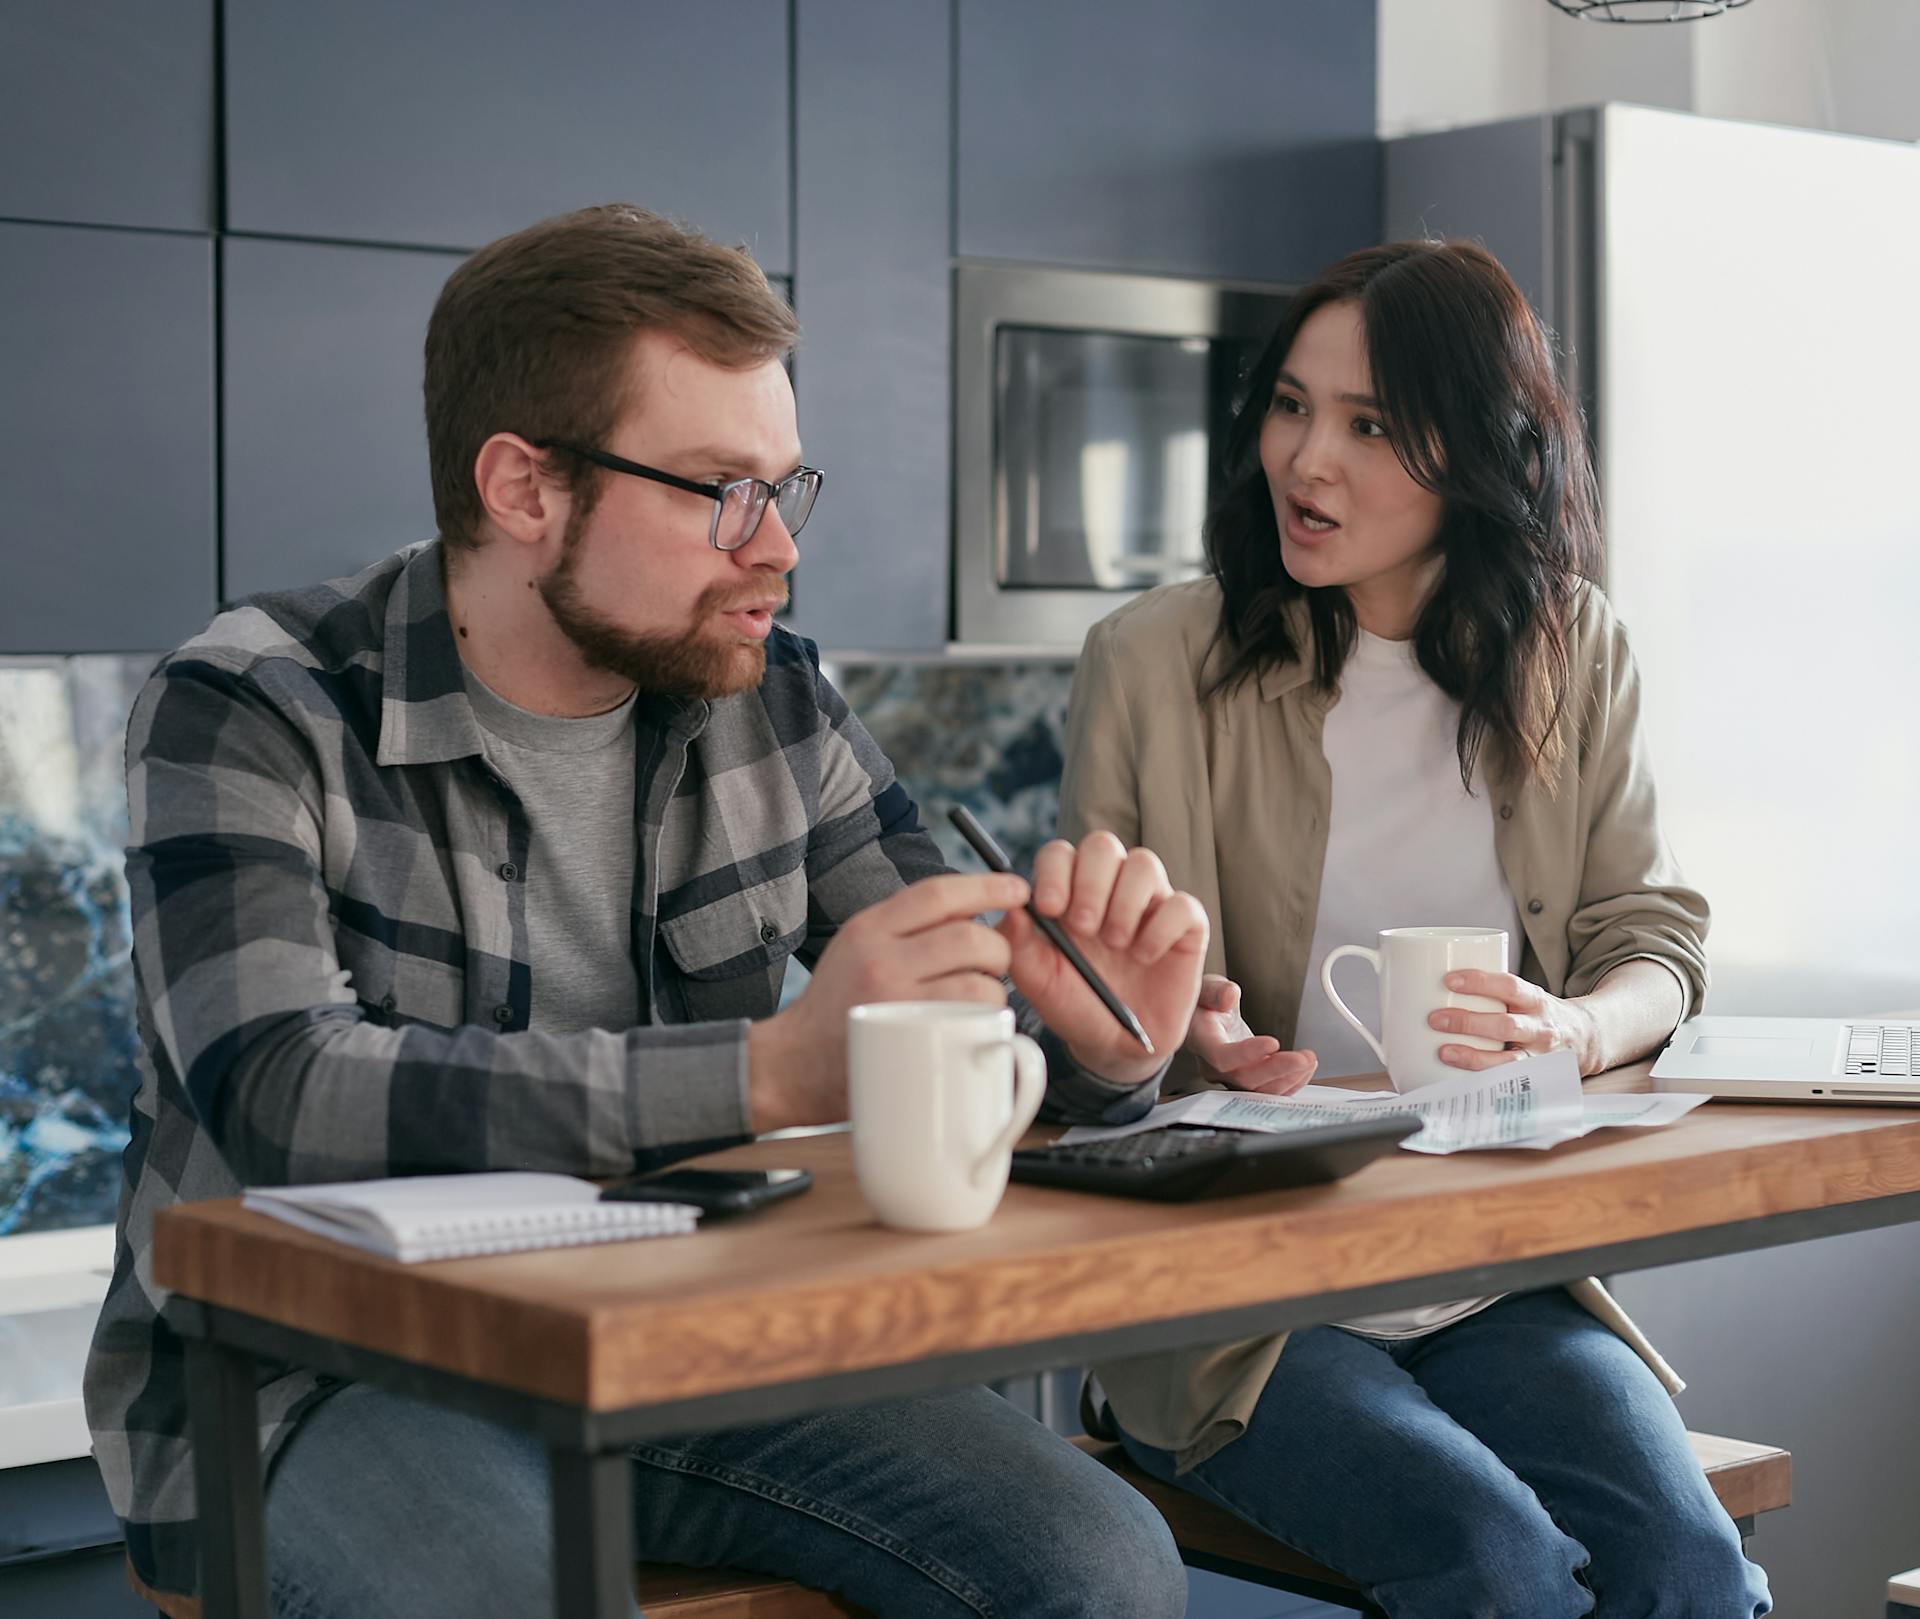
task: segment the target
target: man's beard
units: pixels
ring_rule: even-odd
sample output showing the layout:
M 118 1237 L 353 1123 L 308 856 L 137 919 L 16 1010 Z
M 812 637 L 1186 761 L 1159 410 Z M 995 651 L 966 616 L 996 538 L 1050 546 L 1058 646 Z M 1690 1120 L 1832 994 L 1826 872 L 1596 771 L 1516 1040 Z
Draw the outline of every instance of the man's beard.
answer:
M 554 621 L 590 666 L 630 679 L 642 693 L 713 699 L 754 688 L 765 676 L 765 644 L 718 635 L 709 627 L 720 613 L 742 606 L 763 604 L 769 593 L 768 584 L 714 584 L 702 593 L 692 610 L 692 629 L 679 633 L 637 633 L 622 628 L 587 603 L 578 581 L 579 544 L 587 513 L 575 513 L 563 538 L 561 560 L 537 587 Z

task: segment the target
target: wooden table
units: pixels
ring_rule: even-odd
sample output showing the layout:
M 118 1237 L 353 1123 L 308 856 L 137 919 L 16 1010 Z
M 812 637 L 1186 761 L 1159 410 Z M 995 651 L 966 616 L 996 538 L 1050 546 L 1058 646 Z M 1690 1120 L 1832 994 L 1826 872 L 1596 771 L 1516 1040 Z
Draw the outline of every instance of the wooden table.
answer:
M 253 1387 L 256 1356 L 463 1406 L 540 1434 L 553 1454 L 557 1591 L 562 1615 L 625 1616 L 631 1593 L 631 1476 L 623 1447 L 639 1438 L 764 1420 L 1114 1356 L 1285 1329 L 1387 1309 L 1688 1260 L 1920 1218 L 1920 1109 L 1709 1103 L 1663 1130 L 1602 1132 L 1544 1153 L 1394 1154 L 1331 1186 L 1184 1205 L 1155 1204 L 1016 1185 L 982 1231 L 914 1236 L 877 1227 L 856 1190 L 845 1134 L 759 1143 L 712 1161 L 810 1167 L 817 1183 L 810 1195 L 694 1236 L 408 1266 L 385 1262 L 218 1200 L 165 1211 L 156 1224 L 154 1278 L 177 1295 L 168 1312 L 187 1336 L 206 1619 L 265 1619 L 264 1537 Z M 1647 1089 L 1643 1063 L 1588 1082 L 1591 1089 Z

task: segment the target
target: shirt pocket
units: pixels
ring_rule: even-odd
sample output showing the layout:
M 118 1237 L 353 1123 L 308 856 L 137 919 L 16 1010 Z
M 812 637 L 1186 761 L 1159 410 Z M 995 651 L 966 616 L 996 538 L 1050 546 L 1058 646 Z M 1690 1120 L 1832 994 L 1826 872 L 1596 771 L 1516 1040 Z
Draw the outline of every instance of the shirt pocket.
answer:
M 660 934 L 678 970 L 689 979 L 704 982 L 727 980 L 780 969 L 807 935 L 807 886 L 804 868 L 797 869 L 722 897 L 685 914 L 659 922 Z

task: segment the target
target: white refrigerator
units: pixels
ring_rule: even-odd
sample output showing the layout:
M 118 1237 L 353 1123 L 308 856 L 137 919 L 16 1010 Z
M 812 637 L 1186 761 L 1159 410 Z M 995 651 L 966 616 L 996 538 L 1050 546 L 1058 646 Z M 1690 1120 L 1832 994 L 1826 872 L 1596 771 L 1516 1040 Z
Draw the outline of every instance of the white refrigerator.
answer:
M 1621 105 L 1390 141 L 1385 165 L 1386 233 L 1477 236 L 1507 264 L 1560 336 L 1595 434 L 1606 532 L 1606 585 L 1629 629 L 1645 680 L 1645 709 L 1665 828 L 1683 867 L 1712 904 L 1713 1011 L 1868 1014 L 1920 1007 L 1920 147 Z

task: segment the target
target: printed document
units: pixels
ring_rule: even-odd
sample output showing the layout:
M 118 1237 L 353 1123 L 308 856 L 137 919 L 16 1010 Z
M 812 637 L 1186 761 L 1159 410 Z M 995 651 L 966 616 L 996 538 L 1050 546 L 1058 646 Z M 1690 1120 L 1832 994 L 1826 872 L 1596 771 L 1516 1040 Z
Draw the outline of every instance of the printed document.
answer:
M 1410 1151 L 1441 1155 L 1469 1149 L 1545 1149 L 1602 1128 L 1646 1128 L 1669 1124 L 1707 1099 L 1703 1095 L 1584 1093 L 1572 1053 L 1555 1051 L 1418 1088 L 1409 1093 L 1357 1091 L 1329 1085 L 1309 1085 L 1289 1097 L 1216 1088 L 1165 1102 L 1134 1124 L 1116 1127 L 1077 1127 L 1062 1134 L 1061 1143 L 1114 1138 L 1175 1124 L 1274 1132 L 1320 1127 L 1394 1114 L 1418 1116 L 1424 1127 L 1400 1145 Z

